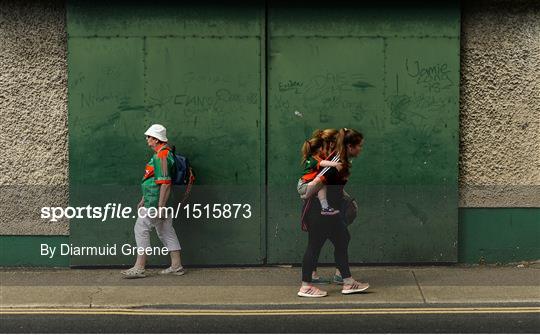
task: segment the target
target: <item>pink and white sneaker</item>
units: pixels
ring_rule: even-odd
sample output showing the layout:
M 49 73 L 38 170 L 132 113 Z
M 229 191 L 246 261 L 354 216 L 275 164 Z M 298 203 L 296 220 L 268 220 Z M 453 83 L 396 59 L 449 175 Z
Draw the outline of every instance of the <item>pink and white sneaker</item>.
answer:
M 356 281 L 355 281 L 351 284 L 345 284 L 343 285 L 342 294 L 352 294 L 362 292 L 368 289 L 369 288 L 369 284 Z
M 327 296 L 327 292 L 321 290 L 314 286 L 309 285 L 311 286 L 302 286 L 297 294 L 299 297 L 314 298 L 319 298 Z

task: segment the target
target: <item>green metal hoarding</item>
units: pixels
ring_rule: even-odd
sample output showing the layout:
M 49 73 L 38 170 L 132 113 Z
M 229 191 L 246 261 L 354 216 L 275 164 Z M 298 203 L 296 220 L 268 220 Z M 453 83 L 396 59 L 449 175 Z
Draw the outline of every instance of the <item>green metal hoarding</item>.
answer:
M 342 8 L 335 6 L 296 7 L 278 6 L 269 11 L 269 52 L 268 167 L 269 188 L 275 191 L 268 194 L 268 259 L 270 263 L 299 262 L 307 239 L 299 230 L 300 203 L 293 189 L 297 178 L 300 146 L 314 129 L 350 127 L 362 132 L 365 136 L 364 153 L 353 161 L 352 175 L 346 187 L 347 192 L 359 201 L 360 213 L 357 222 L 351 226 L 350 261 L 355 262 L 380 263 L 413 262 L 453 262 L 457 260 L 458 175 L 459 47 L 460 18 L 458 5 L 397 5 L 390 7 L 365 5 Z M 333 262 L 331 246 L 329 242 L 323 262 Z
M 167 125 L 169 138 L 192 161 L 197 173 L 197 189 L 191 201 L 209 203 L 243 202 L 253 205 L 251 219 L 231 220 L 176 220 L 174 225 L 184 249 L 183 254 L 186 264 L 227 264 L 300 263 L 307 236 L 300 231 L 300 202 L 295 187 L 300 174 L 300 146 L 314 129 L 349 127 L 361 131 L 366 138 L 363 155 L 354 160 L 351 180 L 345 189 L 360 202 L 360 217 L 351 228 L 350 258 L 352 262 L 386 263 L 403 262 L 455 262 L 457 258 L 457 203 L 459 84 L 459 4 L 441 5 L 350 5 L 314 6 L 250 3 L 230 5 L 140 4 L 95 4 L 70 2 L 68 8 L 69 121 L 70 141 L 70 205 L 117 203 L 135 205 L 140 197 L 139 184 L 145 164 L 151 154 L 142 134 L 152 122 Z M 78 245 L 133 243 L 133 219 L 106 220 L 75 219 L 71 221 L 70 241 Z M 133 256 L 93 257 L 74 256 L 71 265 L 112 265 L 133 263 Z M 329 246 L 320 261 L 332 262 Z M 167 257 L 151 258 L 153 264 L 166 264 Z
M 76 206 L 118 204 L 134 206 L 140 198 L 140 182 L 145 166 L 151 155 L 143 133 L 153 123 L 163 123 L 168 129 L 168 137 L 181 153 L 190 158 L 197 176 L 197 187 L 190 199 L 195 202 L 203 201 L 212 204 L 249 203 L 251 207 L 249 219 L 234 220 L 219 219 L 175 220 L 175 228 L 183 248 L 183 257 L 189 264 L 257 264 L 263 261 L 261 189 L 264 177 L 261 162 L 264 158 L 261 139 L 263 112 L 261 94 L 261 18 L 264 14 L 259 6 L 245 6 L 235 9 L 217 5 L 209 7 L 175 5 L 170 3 L 155 6 L 120 3 L 115 5 L 80 2 L 72 2 L 68 8 L 69 114 L 70 140 L 70 203 Z M 70 240 L 75 245 L 121 245 L 134 242 L 133 226 L 135 218 L 101 221 L 93 219 L 76 219 L 71 221 Z M 134 256 L 76 256 L 72 257 L 72 265 L 128 264 L 134 261 Z M 167 263 L 167 257 L 151 257 L 150 262 L 156 264 Z

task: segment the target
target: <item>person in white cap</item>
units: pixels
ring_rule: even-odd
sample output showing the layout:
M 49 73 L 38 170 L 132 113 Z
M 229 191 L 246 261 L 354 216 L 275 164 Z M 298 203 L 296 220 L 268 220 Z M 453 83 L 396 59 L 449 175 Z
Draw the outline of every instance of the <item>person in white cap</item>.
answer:
M 145 133 L 148 146 L 153 150 L 154 154 L 146 166 L 145 173 L 142 180 L 142 198 L 138 205 L 139 216 L 134 226 L 135 237 L 138 248 L 150 248 L 150 231 L 154 226 L 160 240 L 170 253 L 171 261 L 171 266 L 159 273 L 166 274 L 183 275 L 185 271 L 181 263 L 180 251 L 181 247 L 172 224 L 172 214 L 161 210 L 166 206 L 170 194 L 172 182 L 171 178 L 174 160 L 167 144 L 166 127 L 154 123 Z M 140 278 L 145 277 L 146 254 L 138 254 L 135 265 L 131 268 L 121 272 L 126 278 Z M 158 215 L 152 219 L 148 209 L 153 207 L 158 210 L 153 213 Z

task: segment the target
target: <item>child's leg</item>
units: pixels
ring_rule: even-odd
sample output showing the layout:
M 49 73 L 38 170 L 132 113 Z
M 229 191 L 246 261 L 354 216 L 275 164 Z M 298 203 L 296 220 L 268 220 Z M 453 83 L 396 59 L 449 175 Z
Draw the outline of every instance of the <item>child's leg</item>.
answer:
M 324 184 L 323 187 L 318 191 L 317 195 L 321 205 L 321 214 L 324 215 L 334 215 L 339 213 L 341 211 L 331 208 L 329 205 L 326 196 L 327 187 Z
M 323 209 L 329 207 L 326 196 L 327 190 L 326 186 L 324 184 L 319 191 L 318 190 L 317 196 L 321 204 L 321 206 Z
M 307 189 L 307 185 L 308 184 L 304 183 L 302 179 L 299 179 L 297 186 L 297 190 L 301 197 L 302 196 L 305 194 L 305 193 Z

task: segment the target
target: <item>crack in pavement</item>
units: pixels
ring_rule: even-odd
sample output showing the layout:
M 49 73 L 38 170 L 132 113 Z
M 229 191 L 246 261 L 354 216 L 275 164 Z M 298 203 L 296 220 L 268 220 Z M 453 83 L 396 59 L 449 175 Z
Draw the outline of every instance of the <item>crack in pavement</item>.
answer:
M 94 299 L 95 295 L 96 295 L 102 292 L 103 290 L 103 288 L 98 286 L 97 288 L 96 286 L 96 291 L 89 294 L 89 300 L 90 300 L 89 304 L 89 308 L 92 308 L 93 306 Z
M 411 272 L 415 281 L 416 284 L 421 296 L 424 303 L 428 303 L 427 302 L 424 295 L 420 285 L 414 272 L 414 270 L 411 270 Z

